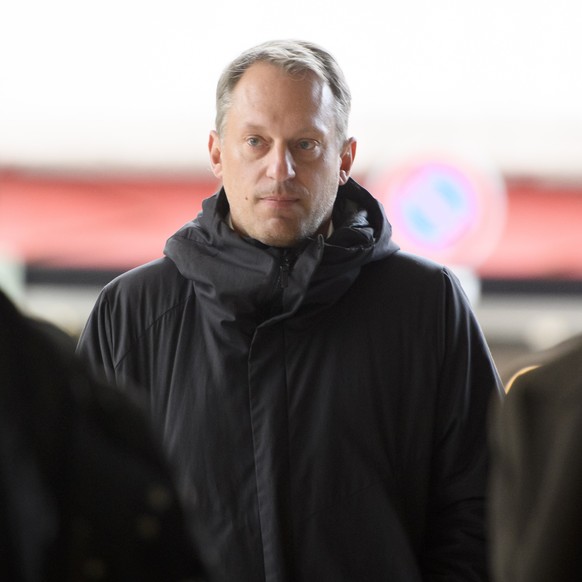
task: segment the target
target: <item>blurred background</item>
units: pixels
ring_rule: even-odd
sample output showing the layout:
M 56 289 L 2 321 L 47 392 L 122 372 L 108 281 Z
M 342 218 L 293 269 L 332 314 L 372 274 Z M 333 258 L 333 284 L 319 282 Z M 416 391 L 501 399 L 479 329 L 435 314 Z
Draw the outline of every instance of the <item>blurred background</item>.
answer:
M 504 379 L 534 354 L 582 332 L 582 4 L 577 0 L 490 0 L 392 1 L 218 0 L 208 3 L 191 0 L 2 1 L 0 12 L 0 285 L 26 311 L 51 321 L 74 336 L 79 334 L 100 289 L 117 274 L 161 255 L 166 238 L 199 212 L 201 202 L 218 187 L 207 162 L 207 135 L 213 127 L 215 83 L 224 66 L 241 51 L 266 39 L 292 37 L 315 41 L 330 50 L 341 63 L 353 93 L 351 132 L 359 141 L 354 177 L 382 200 L 400 246 L 447 264 L 457 273 L 470 297 Z

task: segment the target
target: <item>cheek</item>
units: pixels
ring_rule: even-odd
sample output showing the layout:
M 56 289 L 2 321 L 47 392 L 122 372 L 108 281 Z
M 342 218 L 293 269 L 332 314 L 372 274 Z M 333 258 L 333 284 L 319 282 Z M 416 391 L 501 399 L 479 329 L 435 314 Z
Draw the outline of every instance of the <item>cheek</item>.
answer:
M 239 184 L 248 183 L 254 179 L 259 175 L 261 170 L 260 165 L 257 161 L 249 158 L 249 157 L 238 151 L 230 152 L 229 155 L 223 158 L 222 170 L 223 174 L 229 176 L 231 180 Z
M 341 178 L 339 165 L 331 164 L 327 164 L 320 172 L 317 177 L 320 189 L 326 193 L 333 192 L 334 197 L 340 183 L 340 178 Z

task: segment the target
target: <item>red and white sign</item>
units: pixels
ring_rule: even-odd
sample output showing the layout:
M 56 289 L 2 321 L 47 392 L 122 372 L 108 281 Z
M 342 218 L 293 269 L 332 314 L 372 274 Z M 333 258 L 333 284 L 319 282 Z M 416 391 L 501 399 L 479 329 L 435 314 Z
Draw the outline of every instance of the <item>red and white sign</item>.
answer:
M 505 223 L 506 207 L 506 196 L 502 181 L 494 174 L 459 160 L 442 156 L 432 156 L 410 160 L 388 171 L 372 189 L 382 202 L 392 225 L 394 240 L 405 250 L 432 258 L 443 263 L 475 268 L 485 260 L 498 242 Z

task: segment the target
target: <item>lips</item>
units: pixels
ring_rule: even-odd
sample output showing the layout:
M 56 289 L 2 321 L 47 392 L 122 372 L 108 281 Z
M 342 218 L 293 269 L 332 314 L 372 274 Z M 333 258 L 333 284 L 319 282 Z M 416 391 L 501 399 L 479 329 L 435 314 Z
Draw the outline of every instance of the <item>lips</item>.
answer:
M 291 209 L 295 209 L 299 201 L 299 198 L 268 197 L 260 199 L 263 205 L 273 211 L 288 211 Z
M 279 188 L 268 189 L 258 193 L 258 201 L 267 207 L 276 210 L 283 210 L 293 208 L 302 203 L 306 197 L 306 193 L 288 186 Z
M 299 198 L 295 196 L 296 197 L 276 196 L 266 196 L 268 197 L 263 197 L 262 200 L 274 203 L 290 203 L 299 201 Z

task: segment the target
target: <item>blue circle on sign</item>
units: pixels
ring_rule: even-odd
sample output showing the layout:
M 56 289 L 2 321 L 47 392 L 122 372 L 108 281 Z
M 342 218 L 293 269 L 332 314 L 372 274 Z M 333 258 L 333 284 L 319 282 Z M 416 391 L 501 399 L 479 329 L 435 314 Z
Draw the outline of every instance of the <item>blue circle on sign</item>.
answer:
M 468 179 L 453 167 L 440 164 L 430 164 L 417 168 L 400 187 L 393 201 L 394 205 L 399 208 L 401 221 L 409 236 L 419 244 L 437 249 L 452 245 L 472 230 L 478 220 L 478 194 Z

